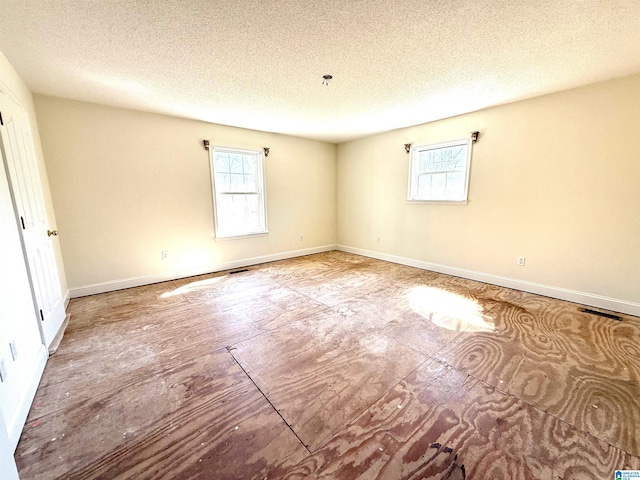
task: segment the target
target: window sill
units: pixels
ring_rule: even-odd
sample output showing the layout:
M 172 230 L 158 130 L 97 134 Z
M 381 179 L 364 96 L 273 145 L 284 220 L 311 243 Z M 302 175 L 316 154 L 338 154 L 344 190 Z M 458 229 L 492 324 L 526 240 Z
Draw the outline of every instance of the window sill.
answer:
M 224 241 L 229 240 L 249 238 L 267 236 L 269 232 L 265 230 L 264 232 L 260 232 L 244 234 L 219 235 L 214 235 L 215 241 Z
M 467 205 L 469 200 L 407 200 L 407 204 L 412 204 L 419 205 L 424 204 L 447 205 Z

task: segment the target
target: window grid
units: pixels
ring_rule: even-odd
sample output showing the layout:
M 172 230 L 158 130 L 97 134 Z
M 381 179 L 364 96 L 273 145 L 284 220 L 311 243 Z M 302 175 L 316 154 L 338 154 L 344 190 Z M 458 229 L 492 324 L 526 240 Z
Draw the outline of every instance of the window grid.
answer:
M 212 154 L 212 177 L 214 189 L 214 208 L 216 237 L 231 237 L 266 233 L 266 215 L 263 182 L 262 152 L 214 148 Z
M 468 139 L 435 145 L 414 147 L 411 151 L 408 197 L 409 201 L 442 202 L 467 202 L 469 164 L 471 147 Z

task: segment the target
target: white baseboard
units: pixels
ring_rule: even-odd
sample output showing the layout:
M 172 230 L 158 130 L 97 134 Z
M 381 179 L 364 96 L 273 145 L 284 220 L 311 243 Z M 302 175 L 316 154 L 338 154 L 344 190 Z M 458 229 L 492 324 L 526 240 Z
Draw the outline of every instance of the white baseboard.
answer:
M 15 451 L 30 409 L 46 365 L 47 360 L 49 356 L 45 346 L 42 344 L 36 358 L 33 369 L 29 377 L 29 383 L 18 403 L 19 407 L 14 414 L 12 418 L 7 419 L 7 430 L 10 444 L 13 452 Z
M 15 450 L 10 444 L 6 424 L 0 410 L 0 478 L 7 480 L 19 480 L 19 477 L 14 457 L 13 455 Z
M 290 251 L 243 259 L 212 265 L 208 265 L 192 269 L 133 278 L 123 279 L 108 282 L 98 283 L 70 289 L 70 297 L 74 298 L 128 288 L 140 286 L 215 272 L 233 269 L 275 261 L 329 251 L 336 249 L 336 244 L 322 246 Z
M 336 249 L 342 251 L 418 268 L 432 271 L 523 291 L 599 308 L 636 316 L 640 316 L 640 304 L 624 300 L 583 292 L 510 278 L 427 262 L 404 257 L 341 245 L 337 245 Z
M 66 293 L 65 293 L 63 302 L 65 311 L 66 311 L 70 301 L 70 290 L 67 289 Z

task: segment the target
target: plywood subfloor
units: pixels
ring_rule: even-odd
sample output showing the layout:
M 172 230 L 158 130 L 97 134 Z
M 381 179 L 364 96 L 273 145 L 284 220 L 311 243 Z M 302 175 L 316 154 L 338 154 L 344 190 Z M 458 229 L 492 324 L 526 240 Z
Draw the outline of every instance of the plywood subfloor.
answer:
M 627 316 L 620 322 L 582 313 L 579 305 L 340 252 L 331 252 L 257 266 L 238 274 L 219 273 L 76 299 L 70 305 L 71 321 L 57 353 L 49 360 L 15 456 L 22 479 L 358 479 L 611 479 L 615 469 L 640 469 L 640 319 Z

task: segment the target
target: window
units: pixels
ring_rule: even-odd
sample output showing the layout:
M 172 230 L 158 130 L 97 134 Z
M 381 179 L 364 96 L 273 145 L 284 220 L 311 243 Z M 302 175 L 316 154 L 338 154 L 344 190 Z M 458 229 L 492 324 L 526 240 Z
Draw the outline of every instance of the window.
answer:
M 221 148 L 212 148 L 212 179 L 214 198 L 215 232 L 216 237 L 230 237 L 266 233 L 266 216 L 265 195 L 262 152 L 256 151 Z
M 469 167 L 471 152 L 471 141 L 466 139 L 457 141 L 434 145 L 414 147 L 411 148 L 408 200 L 413 201 L 442 202 L 455 202 L 466 203 L 468 197 Z

